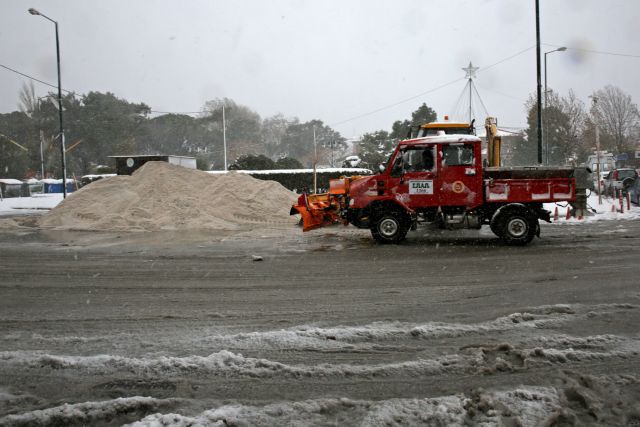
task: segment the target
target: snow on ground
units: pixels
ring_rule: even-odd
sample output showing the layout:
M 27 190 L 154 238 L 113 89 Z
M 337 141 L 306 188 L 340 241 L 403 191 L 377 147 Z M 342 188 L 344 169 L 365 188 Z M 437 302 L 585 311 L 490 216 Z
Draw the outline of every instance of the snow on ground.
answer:
M 607 196 L 602 196 L 601 201 L 594 191 L 588 197 L 587 204 L 589 212 L 586 217 L 581 219 L 572 217 L 566 220 L 567 209 L 570 207 L 568 203 L 545 203 L 544 208 L 552 213 L 552 219 L 557 207 L 558 211 L 558 220 L 553 220 L 553 223 L 560 224 L 565 223 L 578 224 L 588 222 L 607 220 L 632 219 L 640 219 L 640 207 L 633 204 L 628 204 L 625 198 L 621 207 L 619 199 L 614 199 Z
M 475 396 L 456 395 L 419 399 L 392 399 L 374 402 L 348 399 L 321 399 L 296 402 L 285 402 L 266 405 L 261 407 L 242 405 L 225 405 L 218 408 L 205 411 L 193 417 L 176 414 L 154 414 L 130 425 L 130 427 L 157 426 L 182 426 L 273 425 L 346 425 L 375 426 L 404 425 L 432 425 L 463 426 L 472 423 L 477 425 L 492 426 L 504 425 L 511 417 L 514 425 L 538 425 L 547 419 L 549 414 L 560 409 L 560 400 L 556 389 L 540 387 L 521 387 L 516 389 L 499 392 L 485 392 L 481 395 Z M 517 415 L 507 417 L 490 408 L 500 406 Z
M 190 376 L 224 378 L 359 378 L 417 376 L 435 376 L 445 374 L 481 374 L 491 370 L 510 371 L 525 365 L 529 366 L 555 364 L 561 365 L 569 361 L 616 360 L 631 357 L 640 352 L 639 339 L 615 335 L 568 336 L 553 331 L 563 323 L 584 321 L 588 318 L 611 315 L 612 311 L 636 311 L 640 307 L 629 304 L 605 304 L 597 306 L 563 305 L 533 307 L 526 313 L 514 313 L 491 321 L 467 324 L 441 323 L 416 324 L 395 322 L 377 322 L 358 327 L 348 326 L 337 326 L 326 328 L 300 326 L 295 328 L 239 334 L 217 335 L 196 334 L 183 342 L 182 346 L 196 352 L 212 349 L 224 349 L 205 355 L 171 356 L 159 355 L 150 348 L 150 353 L 141 357 L 131 357 L 107 354 L 85 356 L 53 354 L 42 350 L 0 351 L 0 365 L 10 366 L 14 369 L 25 369 L 75 372 L 81 375 L 114 375 L 120 372 L 132 372 L 141 378 Z M 511 339 L 511 344 L 490 344 L 486 347 L 476 346 L 460 353 L 430 356 L 425 353 L 407 360 L 373 364 L 333 363 L 308 364 L 282 362 L 265 358 L 246 356 L 238 352 L 270 349 L 279 351 L 346 351 L 356 353 L 374 349 L 372 345 L 389 350 L 420 340 L 437 340 L 465 335 L 482 336 L 497 332 L 505 341 L 515 336 L 527 337 Z M 173 342 L 177 337 L 167 337 Z M 319 338 L 314 342 L 311 337 Z
M 436 425 L 459 426 L 464 425 L 466 414 L 464 406 L 467 400 L 462 396 L 446 396 L 446 397 L 427 399 L 397 399 L 375 402 L 346 399 L 321 399 L 296 402 L 285 402 L 266 405 L 261 407 L 242 405 L 227 405 L 206 411 L 194 417 L 184 416 L 177 414 L 154 414 L 130 425 L 131 427 L 156 426 L 164 426 L 169 425 L 183 427 L 189 426 L 268 425 L 351 425 L 372 426 L 395 425 Z M 494 418 L 494 426 L 499 419 Z
M 51 193 L 49 194 L 39 194 L 28 197 L 4 198 L 0 201 L 0 216 L 7 215 L 23 215 L 43 213 L 49 211 L 58 205 L 63 199 L 63 193 Z M 72 193 L 67 196 L 72 196 Z
M 127 414 L 135 418 L 136 414 L 145 413 L 151 410 L 156 410 L 170 405 L 176 399 L 157 399 L 149 397 L 128 397 L 114 399 L 109 401 L 87 402 L 72 404 L 64 404 L 60 406 L 17 414 L 8 415 L 0 419 L 0 425 L 89 425 Z
M 263 406 L 236 404 L 224 404 L 192 416 L 175 413 L 155 413 L 127 425 L 131 427 L 182 426 L 202 426 L 301 425 L 353 425 L 372 426 L 395 425 L 436 425 L 459 426 L 468 425 L 470 421 L 487 426 L 503 425 L 507 419 L 513 419 L 515 425 L 538 425 L 560 408 L 560 398 L 556 389 L 524 386 L 504 391 L 494 392 L 484 392 L 475 396 L 457 395 L 417 399 L 402 398 L 377 401 L 367 401 L 344 398 L 329 398 L 267 404 Z M 86 423 L 105 422 L 117 415 L 135 419 L 136 413 L 167 407 L 172 403 L 172 399 L 157 399 L 145 397 L 130 397 L 104 401 L 69 404 L 0 418 L 0 423 L 8 425 L 81 425 Z M 503 408 L 515 415 L 504 416 L 492 407 Z
M 640 350 L 640 341 L 619 336 L 590 336 L 579 338 L 567 337 L 566 341 L 581 348 L 559 348 L 556 344 L 564 341 L 563 337 L 547 340 L 548 347 L 515 348 L 508 344 L 470 349 L 460 354 L 450 354 L 432 358 L 419 357 L 409 361 L 358 365 L 354 364 L 322 363 L 317 365 L 289 364 L 263 358 L 248 357 L 241 354 L 223 350 L 204 356 L 170 357 L 166 356 L 138 358 L 108 355 L 88 356 L 65 356 L 48 354 L 37 351 L 10 351 L 0 352 L 2 364 L 22 370 L 26 369 L 74 372 L 81 375 L 116 375 L 120 372 L 132 372 L 141 378 L 181 378 L 185 376 L 220 378 L 282 379 L 309 378 L 320 380 L 332 378 L 365 379 L 384 377 L 397 379 L 408 376 L 435 377 L 445 374 L 474 375 L 498 371 L 515 371 L 525 365 L 529 367 L 555 365 L 561 366 L 568 362 L 610 361 L 623 360 L 636 356 Z M 608 348 L 603 351 L 601 343 L 606 343 Z

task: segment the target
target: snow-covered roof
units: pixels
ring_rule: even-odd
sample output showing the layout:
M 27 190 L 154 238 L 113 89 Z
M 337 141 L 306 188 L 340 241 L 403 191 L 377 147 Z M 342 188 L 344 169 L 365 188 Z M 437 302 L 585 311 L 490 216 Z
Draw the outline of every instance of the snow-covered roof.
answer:
M 44 179 L 40 180 L 40 182 L 48 184 L 62 184 L 63 182 L 63 180 L 62 179 L 58 179 L 46 178 L 48 179 Z M 66 183 L 75 182 L 75 180 L 70 178 L 66 178 Z
M 7 178 L 3 179 L 0 179 L 0 183 L 6 184 L 9 185 L 21 185 L 22 183 L 22 181 L 16 179 L 12 179 Z
M 90 174 L 82 176 L 82 178 L 93 179 L 100 178 L 104 178 L 116 176 L 116 174 Z
M 480 142 L 480 138 L 474 135 L 458 134 L 449 134 L 447 135 L 439 135 L 429 136 L 402 141 L 401 144 L 410 143 L 412 144 L 424 142 L 425 143 L 445 143 L 468 142 Z

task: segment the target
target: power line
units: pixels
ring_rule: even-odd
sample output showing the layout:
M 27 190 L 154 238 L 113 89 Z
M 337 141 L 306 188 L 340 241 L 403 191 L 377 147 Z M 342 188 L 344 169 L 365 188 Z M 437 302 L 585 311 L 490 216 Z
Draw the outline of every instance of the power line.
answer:
M 330 124 L 329 126 L 336 126 L 368 116 L 404 103 L 420 97 L 466 79 L 466 77 L 462 77 L 416 95 L 377 109 L 342 121 Z M 534 48 L 536 46 L 531 46 L 488 66 L 480 68 L 477 72 L 481 72 L 503 63 L 520 55 Z
M 435 88 L 429 90 L 416 95 L 377 109 L 342 121 L 330 124 L 331 127 L 346 123 L 355 120 L 359 119 L 396 106 L 417 98 L 438 90 L 458 82 L 466 78 L 462 77 L 451 81 Z
M 481 67 L 477 72 L 479 73 L 487 70 L 493 67 L 503 63 L 520 55 L 534 48 L 536 46 L 530 46 L 510 56 L 490 65 L 485 67 Z
M 492 89 L 489 89 L 481 85 L 475 85 L 482 89 L 484 90 L 482 91 L 487 91 L 495 93 L 502 96 L 516 100 L 523 103 L 527 101 L 509 94 Z
M 51 87 L 56 89 L 59 87 L 57 86 L 49 83 L 36 78 L 21 72 L 9 67 L 2 64 L 0 64 L 0 67 L 4 68 L 10 71 L 25 77 L 32 80 Z M 61 90 L 68 93 L 72 93 L 73 92 L 65 89 Z
M 499 131 L 516 135 L 521 134 L 523 130 L 527 129 L 523 127 L 505 127 L 501 126 L 497 128 Z M 518 131 L 515 131 L 507 130 L 507 128 L 512 129 L 518 129 Z

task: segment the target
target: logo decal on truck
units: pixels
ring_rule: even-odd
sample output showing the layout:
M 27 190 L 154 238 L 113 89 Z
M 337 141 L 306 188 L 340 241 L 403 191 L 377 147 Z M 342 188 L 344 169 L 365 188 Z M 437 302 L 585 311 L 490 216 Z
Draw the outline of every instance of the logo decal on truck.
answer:
M 409 188 L 409 194 L 423 195 L 425 194 L 429 195 L 433 194 L 433 180 L 408 180 Z
M 458 194 L 463 192 L 465 188 L 465 187 L 462 181 L 456 181 L 452 184 L 452 188 L 453 192 L 458 193 Z

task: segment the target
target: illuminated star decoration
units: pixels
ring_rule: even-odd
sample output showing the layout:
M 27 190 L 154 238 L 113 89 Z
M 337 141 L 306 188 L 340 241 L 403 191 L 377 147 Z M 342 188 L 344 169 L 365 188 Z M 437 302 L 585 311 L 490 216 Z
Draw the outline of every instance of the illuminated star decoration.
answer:
M 470 62 L 468 67 L 464 68 L 461 69 L 466 72 L 466 74 L 465 78 L 470 79 L 476 78 L 476 74 L 477 70 L 481 67 L 473 67 L 472 63 Z

